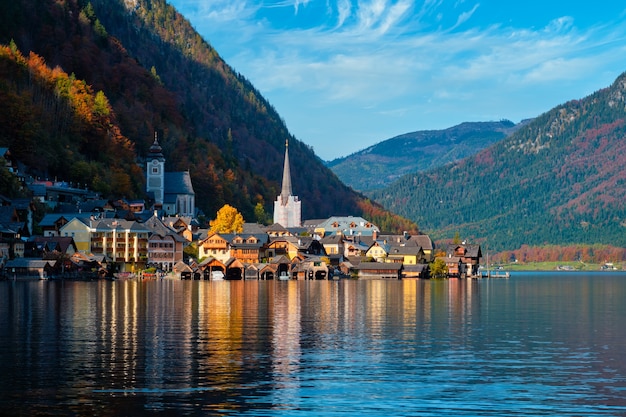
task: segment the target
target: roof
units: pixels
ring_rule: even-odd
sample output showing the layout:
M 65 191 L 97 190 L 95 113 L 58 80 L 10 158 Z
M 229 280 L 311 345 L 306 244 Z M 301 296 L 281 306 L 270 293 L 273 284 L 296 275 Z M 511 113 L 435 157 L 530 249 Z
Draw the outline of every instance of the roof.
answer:
M 243 248 L 247 247 L 252 248 L 258 248 L 269 242 L 269 236 L 264 233 L 259 234 L 242 234 L 234 235 L 232 239 L 231 238 L 229 242 L 232 247 L 237 248 Z M 253 237 L 258 241 L 255 243 L 249 243 L 248 240 Z M 240 243 L 234 242 L 238 237 L 244 240 Z
M 421 247 L 419 246 L 391 246 L 389 251 L 388 252 L 389 255 L 419 255 L 421 251 L 422 252 L 423 252 Z
M 43 219 L 38 223 L 42 227 L 55 226 L 57 222 L 61 219 L 65 219 L 67 221 L 71 220 L 72 216 L 65 214 L 54 213 L 51 213 L 44 215 Z
M 154 215 L 144 222 L 143 225 L 147 228 L 153 233 L 163 237 L 169 235 L 174 235 L 178 236 L 174 230 L 164 224 L 164 222 L 160 220 L 157 216 Z
M 54 260 L 47 260 L 27 258 L 15 258 L 15 259 L 7 261 L 4 268 L 44 268 L 47 266 L 54 266 L 57 262 Z
M 95 225 L 95 229 L 98 231 L 107 231 L 116 229 L 119 230 L 129 230 L 133 232 L 150 232 L 150 230 L 142 224 L 134 221 L 130 221 L 121 219 L 100 219 Z
M 76 251 L 76 247 L 72 237 L 52 236 L 48 237 L 38 236 L 33 239 L 37 247 L 51 251 L 58 251 L 66 254 L 68 247 L 73 246 Z
M 328 235 L 322 238 L 321 241 L 322 244 L 339 244 L 343 242 L 343 235 L 334 234 L 332 235 Z
M 354 267 L 359 270 L 390 270 L 399 271 L 404 266 L 400 263 L 391 263 L 369 262 L 362 262 Z
M 414 240 L 420 246 L 425 250 L 430 250 L 434 249 L 434 246 L 432 241 L 429 235 L 421 234 L 417 234 L 419 235 L 410 235 L 410 240 Z
M 195 195 L 195 193 L 192 184 L 190 175 L 188 171 L 181 172 L 165 172 L 164 176 L 165 184 L 165 189 L 164 191 L 165 195 L 173 195 L 188 194 Z
M 241 233 L 248 234 L 260 234 L 265 233 L 264 229 L 263 229 L 262 225 L 261 225 L 257 223 L 244 223 L 243 226 L 243 232 Z
M 377 226 L 361 217 L 347 216 L 334 216 L 327 219 L 318 225 L 317 228 L 324 229 L 324 234 L 330 234 L 341 233 L 345 235 L 370 235 L 374 232 L 381 232 Z
M 407 272 L 417 272 L 421 273 L 429 268 L 427 264 L 416 264 L 414 265 L 404 265 L 403 271 Z

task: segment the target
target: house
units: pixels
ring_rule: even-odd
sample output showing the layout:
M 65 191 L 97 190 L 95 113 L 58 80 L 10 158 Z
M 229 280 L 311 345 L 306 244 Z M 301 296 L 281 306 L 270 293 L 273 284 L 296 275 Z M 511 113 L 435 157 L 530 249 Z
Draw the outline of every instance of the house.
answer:
M 135 272 L 146 268 L 148 256 L 148 240 L 150 232 L 145 226 L 137 222 L 118 219 L 101 219 L 92 227 L 91 249 L 94 254 L 108 256 L 119 268 L 120 272 Z
M 265 232 L 272 238 L 281 237 L 292 236 L 291 232 L 286 228 L 280 224 L 279 223 L 275 223 L 265 228 Z
M 480 245 L 463 243 L 461 244 L 451 244 L 446 247 L 446 255 L 449 257 L 458 257 L 460 262 L 458 275 L 461 277 L 470 277 L 478 274 L 479 263 L 482 256 Z
M 235 236 L 231 234 L 221 234 L 214 232 L 210 232 L 206 238 L 198 242 L 199 259 L 204 259 L 209 257 L 214 258 L 224 263 L 231 257 L 230 250 L 230 240 Z
M 42 230 L 44 236 L 58 236 L 61 228 L 71 220 L 73 216 L 68 214 L 51 213 L 45 215 L 39 223 L 39 225 Z
M 189 242 L 193 241 L 192 218 L 187 216 L 170 216 L 162 218 L 163 223 L 178 234 L 183 237 Z
M 213 272 L 221 272 L 222 276 L 226 275 L 226 264 L 218 259 L 212 257 L 208 257 L 201 262 L 198 267 L 202 272 L 205 280 L 211 280 L 213 276 Z
M 7 262 L 4 268 L 4 273 L 6 277 L 13 278 L 35 278 L 44 279 L 53 275 L 56 263 L 54 260 L 48 260 L 25 258 L 16 258 Z
M 148 240 L 148 246 L 147 259 L 148 265 L 155 267 L 163 271 L 171 271 L 174 265 L 183 259 L 183 253 L 184 247 L 188 244 L 187 240 L 165 224 L 159 219 L 156 213 L 142 224 L 147 228 L 151 234 Z
M 251 235 L 236 235 L 230 242 L 230 256 L 244 263 L 261 263 L 266 257 L 266 251 L 269 240 L 268 234 L 255 234 Z
M 321 239 L 321 243 L 324 247 L 326 254 L 331 255 L 344 255 L 344 239 L 342 234 L 332 234 L 325 237 Z
M 278 256 L 285 256 L 292 259 L 299 254 L 322 256 L 326 255 L 324 248 L 319 240 L 308 237 L 282 236 L 284 237 L 271 238 L 266 250 L 267 257 L 271 259 Z
M 45 259 L 63 259 L 70 260 L 68 259 L 78 251 L 72 237 L 64 237 L 56 236 L 46 237 L 41 236 L 33 238 L 33 242 L 37 251 L 38 257 Z
M 386 259 L 391 248 L 390 244 L 385 240 L 380 241 L 375 241 L 370 247 L 367 251 L 365 256 L 373 259 L 377 262 L 385 262 Z
M 244 278 L 245 266 L 243 262 L 235 258 L 230 258 L 225 264 L 226 270 L 225 279 L 230 280 L 241 280 Z
M 416 265 L 404 265 L 402 269 L 401 276 L 402 279 L 424 279 L 429 278 L 429 266 L 426 264 L 418 264 Z
M 272 267 L 274 274 L 276 278 L 288 276 L 291 276 L 291 259 L 285 256 L 280 256 L 273 259 L 270 263 Z M 268 279 L 266 275 L 266 279 Z
M 447 255 L 449 256 L 439 257 L 435 259 L 440 259 L 444 261 L 446 265 L 448 271 L 447 276 L 457 278 L 461 277 L 461 264 L 462 266 L 461 258 L 458 256 Z
M 350 259 L 364 257 L 370 248 L 371 244 L 364 240 L 359 237 L 358 238 L 344 241 L 344 257 Z
M 77 205 L 82 201 L 89 200 L 98 199 L 99 195 L 93 192 L 70 183 L 59 181 L 36 181 L 28 184 L 28 188 L 34 193 L 36 199 L 46 204 L 53 209 L 60 205 L 67 204 Z
M 424 253 L 425 259 L 424 258 L 425 263 L 429 263 L 433 261 L 434 257 L 434 251 L 435 247 L 431 239 L 428 235 L 424 234 L 417 234 L 413 235 L 407 235 L 408 241 L 414 242 L 415 245 L 421 247 Z
M 380 232 L 379 228 L 377 226 L 361 217 L 345 216 L 333 216 L 318 224 L 313 233 L 323 237 L 328 235 L 340 233 L 345 236 L 371 236 Z
M 298 262 L 294 263 L 291 269 L 292 277 L 299 280 L 321 280 L 329 278 L 329 270 L 327 265 L 319 256 L 304 256 L 302 255 L 297 258 Z
M 174 266 L 172 270 L 181 280 L 190 280 L 194 279 L 194 273 L 193 269 L 182 261 L 178 261 Z
M 152 233 L 148 240 L 147 265 L 155 267 L 163 271 L 171 271 L 175 264 L 183 260 L 183 244 L 187 242 L 178 235 L 174 233 L 167 234 L 163 236 L 158 233 Z
M 249 264 L 245 266 L 244 275 L 244 279 L 247 280 L 259 280 L 260 278 L 260 270 L 265 264 L 257 263 L 259 264 Z
M 400 279 L 403 265 L 396 263 L 370 262 L 362 262 L 355 266 L 359 279 Z
M 267 256 L 270 260 L 276 257 L 284 256 L 289 259 L 293 259 L 298 254 L 300 247 L 299 241 L 297 237 L 291 236 L 282 236 L 278 237 L 270 238 L 266 252 Z
M 391 245 L 388 253 L 386 261 L 388 262 L 401 263 L 405 265 L 410 265 L 425 264 L 425 254 L 420 246 L 415 246 L 411 245 L 407 246 L 399 246 Z
M 310 237 L 298 237 L 298 243 L 299 247 L 298 252 L 309 256 L 325 256 L 327 255 L 323 245 L 318 239 Z
M 95 221 L 95 220 L 89 217 L 82 217 L 74 217 L 59 228 L 58 236 L 73 238 L 77 251 L 84 253 L 91 253 L 91 223 Z M 64 217 L 62 219 L 70 218 L 70 216 Z

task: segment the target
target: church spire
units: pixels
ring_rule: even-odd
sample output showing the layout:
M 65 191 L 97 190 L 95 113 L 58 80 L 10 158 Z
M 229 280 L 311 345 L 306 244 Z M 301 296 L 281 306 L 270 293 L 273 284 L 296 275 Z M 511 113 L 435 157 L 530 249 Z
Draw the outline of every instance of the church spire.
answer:
M 285 145 L 286 149 L 285 150 L 285 156 L 283 174 L 281 196 L 282 205 L 286 205 L 289 197 L 292 195 L 292 189 L 291 180 L 289 159 L 288 152 L 288 140 L 286 140 Z
M 301 203 L 297 196 L 292 195 L 292 188 L 288 149 L 288 140 L 285 143 L 285 155 L 281 194 L 277 196 L 276 200 L 274 203 L 274 222 L 288 228 L 291 227 L 301 227 Z

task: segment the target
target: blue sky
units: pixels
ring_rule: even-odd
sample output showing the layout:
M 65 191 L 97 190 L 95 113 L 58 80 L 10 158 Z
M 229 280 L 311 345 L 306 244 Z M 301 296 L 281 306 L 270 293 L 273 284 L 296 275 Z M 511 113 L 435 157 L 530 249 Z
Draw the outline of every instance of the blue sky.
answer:
M 230 66 L 247 78 L 277 110 L 294 136 L 312 147 L 322 159 L 328 160 L 347 155 L 394 136 L 418 130 L 443 129 L 465 121 L 484 121 L 509 119 L 515 122 L 536 116 L 571 99 L 579 99 L 611 84 L 626 68 L 626 4 L 621 1 L 600 2 L 548 0 L 539 1 L 461 0 L 168 0 L 218 52 Z

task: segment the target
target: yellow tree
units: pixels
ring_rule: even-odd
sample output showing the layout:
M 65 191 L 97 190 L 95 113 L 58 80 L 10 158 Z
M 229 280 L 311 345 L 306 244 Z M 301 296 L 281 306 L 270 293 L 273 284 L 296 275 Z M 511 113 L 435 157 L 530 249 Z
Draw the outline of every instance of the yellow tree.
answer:
M 227 204 L 226 204 L 217 212 L 216 219 L 210 221 L 210 231 L 218 233 L 241 233 L 243 230 L 244 219 L 237 209 Z

